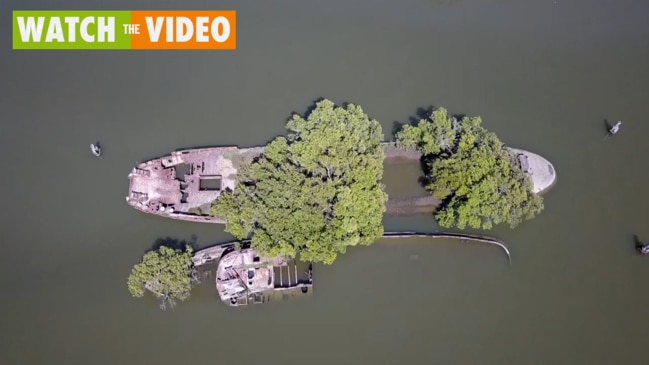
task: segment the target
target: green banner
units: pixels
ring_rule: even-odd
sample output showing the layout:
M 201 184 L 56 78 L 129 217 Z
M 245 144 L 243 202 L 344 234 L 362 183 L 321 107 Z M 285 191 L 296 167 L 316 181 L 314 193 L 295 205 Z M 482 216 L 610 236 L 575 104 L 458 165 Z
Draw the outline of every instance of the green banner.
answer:
M 73 50 L 96 49 L 131 49 L 131 36 L 123 29 L 131 23 L 131 11 L 50 11 L 33 11 L 15 10 L 12 17 L 13 25 L 13 49 L 35 49 L 50 49 Z

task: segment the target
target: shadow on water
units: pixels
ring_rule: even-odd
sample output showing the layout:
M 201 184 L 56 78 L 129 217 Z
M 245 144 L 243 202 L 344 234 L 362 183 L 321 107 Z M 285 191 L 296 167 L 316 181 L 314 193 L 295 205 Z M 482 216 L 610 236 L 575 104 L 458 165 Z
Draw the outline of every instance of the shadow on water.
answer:
M 429 119 L 434 110 L 440 108 L 433 105 L 428 105 L 430 106 L 416 108 L 417 109 L 414 115 L 409 117 L 408 119 L 409 119 L 411 125 L 416 125 L 420 120 L 425 119 Z
M 397 141 L 396 136 L 399 131 L 401 131 L 401 130 L 406 123 L 403 123 L 398 121 L 394 121 L 393 124 L 391 131 L 390 140 L 393 141 Z
M 462 113 L 458 114 L 454 114 L 451 116 L 459 121 L 463 120 L 467 115 Z
M 638 236 L 634 234 L 633 237 L 634 244 L 635 250 L 639 253 L 644 254 L 643 249 L 649 251 L 649 243 L 644 242 L 640 240 Z
M 604 124 L 606 132 L 608 133 L 609 131 L 613 126 L 607 119 L 604 119 Z
M 191 247 L 194 252 L 198 249 L 197 244 L 197 235 L 191 235 L 190 241 L 182 240 L 170 237 L 158 238 L 154 243 L 150 249 L 154 251 L 159 249 L 164 246 L 164 247 L 168 247 L 177 250 L 184 250 L 188 247 Z
M 318 103 L 326 99 L 325 97 L 319 97 L 315 99 L 314 99 L 312 103 L 305 109 L 304 113 L 302 113 L 295 111 L 296 110 L 291 111 L 290 116 L 287 120 L 287 121 L 291 119 L 294 115 L 299 115 L 303 117 L 307 117 L 310 114 L 316 109 L 317 103 Z M 343 103 L 343 105 L 349 104 L 347 103 Z
M 434 110 L 437 109 L 435 106 L 431 105 L 430 106 L 417 108 L 415 114 L 408 117 L 406 122 L 394 121 L 391 133 L 392 133 L 392 138 L 396 141 L 396 134 L 406 125 L 416 126 L 422 119 L 428 119 Z

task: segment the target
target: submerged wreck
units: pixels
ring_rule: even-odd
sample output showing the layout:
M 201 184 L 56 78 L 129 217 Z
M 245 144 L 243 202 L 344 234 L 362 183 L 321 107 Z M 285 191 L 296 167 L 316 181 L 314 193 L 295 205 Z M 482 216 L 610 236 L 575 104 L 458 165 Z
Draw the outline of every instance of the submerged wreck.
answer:
M 128 176 L 130 184 L 129 189 L 129 195 L 125 198 L 129 205 L 143 212 L 181 220 L 200 222 L 224 223 L 221 219 L 211 216 L 209 212 L 212 202 L 217 199 L 223 190 L 234 187 L 236 179 L 237 169 L 234 165 L 233 156 L 237 155 L 238 147 L 215 147 L 174 151 L 169 155 L 144 162 L 134 167 Z
M 210 215 L 211 204 L 227 189 L 234 189 L 237 182 L 238 165 L 248 162 L 265 151 L 265 147 L 239 148 L 235 146 L 178 150 L 164 157 L 154 159 L 138 164 L 128 176 L 130 184 L 127 199 L 128 204 L 142 212 L 180 220 L 210 223 L 225 223 L 224 220 Z M 521 149 L 505 147 L 510 154 L 513 163 L 518 164 L 531 179 L 533 192 L 540 194 L 548 190 L 556 183 L 557 175 L 554 166 L 540 155 Z M 415 150 L 405 150 L 397 146 L 392 142 L 384 142 L 383 147 L 388 157 L 409 160 L 418 160 L 422 154 Z
M 216 263 L 215 278 L 216 289 L 221 300 L 228 306 L 243 306 L 251 304 L 260 304 L 275 301 L 280 301 L 300 297 L 311 296 L 313 284 L 312 264 L 298 261 L 281 256 L 266 258 L 259 256 L 255 250 L 248 248 L 237 249 L 232 245 L 213 247 L 198 251 L 193 256 L 194 266 L 199 267 L 206 267 L 208 263 Z
M 312 286 L 312 264 L 299 262 L 282 257 L 268 258 L 262 258 L 253 249 L 244 249 L 240 251 L 234 250 L 226 254 L 221 258 L 216 271 L 216 287 L 222 301 L 231 306 L 237 306 L 266 303 L 270 301 L 283 300 L 293 297 L 310 293 Z

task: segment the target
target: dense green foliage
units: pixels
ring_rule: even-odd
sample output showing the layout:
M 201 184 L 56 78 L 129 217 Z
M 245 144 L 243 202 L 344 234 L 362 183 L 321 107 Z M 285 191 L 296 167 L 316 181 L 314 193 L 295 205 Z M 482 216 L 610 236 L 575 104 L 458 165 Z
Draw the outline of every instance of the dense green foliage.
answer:
M 464 228 L 467 226 L 488 229 L 498 223 L 508 223 L 513 228 L 525 219 L 531 219 L 543 209 L 542 197 L 532 192 L 531 180 L 522 170 L 494 133 L 488 131 L 482 127 L 480 117 L 464 117 L 460 122 L 454 118 L 449 118 L 445 109 L 441 108 L 431 113 L 430 118 L 420 120 L 416 126 L 407 125 L 396 135 L 400 145 L 406 147 L 416 147 L 422 152 L 426 170 L 427 189 L 443 202 L 435 215 L 440 226 Z
M 278 137 L 267 146 L 264 154 L 250 164 L 242 166 L 238 173 L 238 183 L 233 191 L 224 192 L 213 205 L 212 214 L 226 220 L 226 230 L 240 239 L 251 237 L 251 246 L 264 256 L 286 255 L 316 262 L 333 263 L 338 253 L 344 253 L 348 246 L 370 244 L 383 235 L 382 219 L 387 198 L 381 183 L 383 168 L 384 153 L 381 144 L 383 138 L 381 126 L 377 121 L 369 119 L 360 106 L 350 105 L 339 107 L 329 100 L 319 101 L 306 119 L 295 114 L 285 127 L 289 130 L 287 137 Z
M 177 300 L 184 300 L 188 298 L 192 287 L 197 281 L 196 273 L 193 267 L 192 258 L 192 248 L 187 246 L 185 250 L 174 249 L 166 246 L 162 246 L 157 250 L 146 253 L 141 262 L 134 266 L 128 279 L 128 288 L 131 294 L 135 297 L 142 297 L 146 289 L 162 300 L 161 308 L 164 309 L 175 306 Z

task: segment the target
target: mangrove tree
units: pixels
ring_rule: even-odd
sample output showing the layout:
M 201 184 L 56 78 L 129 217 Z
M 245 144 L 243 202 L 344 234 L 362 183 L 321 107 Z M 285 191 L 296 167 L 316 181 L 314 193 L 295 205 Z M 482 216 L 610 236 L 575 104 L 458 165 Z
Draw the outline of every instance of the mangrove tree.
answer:
M 240 168 L 237 176 L 238 182 L 233 191 L 225 191 L 212 206 L 212 214 L 226 220 L 226 231 L 240 239 L 251 238 L 251 246 L 264 256 L 286 255 L 304 260 L 330 264 L 350 246 L 371 244 L 383 235 L 382 219 L 387 198 L 382 183 L 384 153 L 381 144 L 383 137 L 380 124 L 366 115 L 359 105 L 336 106 L 331 100 L 318 101 L 306 118 L 296 114 L 287 123 L 288 136 L 276 138 L 266 146 L 265 152 L 251 163 Z
M 161 308 L 164 309 L 176 306 L 178 300 L 183 301 L 189 298 L 192 287 L 198 282 L 198 276 L 192 262 L 192 249 L 189 245 L 182 249 L 178 249 L 162 246 L 158 249 L 147 252 L 143 257 L 140 263 L 136 264 L 133 268 L 127 282 L 130 293 L 136 298 L 143 297 L 146 290 L 161 300 Z
M 542 197 L 532 192 L 532 182 L 495 134 L 482 127 L 480 117 L 464 117 L 460 120 L 448 116 L 444 107 L 432 112 L 429 118 L 422 119 L 415 125 L 405 125 L 397 134 L 398 145 L 409 148 L 417 148 L 422 154 L 426 189 L 442 202 L 435 215 L 439 225 L 443 227 L 456 227 L 462 229 L 466 227 L 489 229 L 494 225 L 501 223 L 507 223 L 513 228 L 524 220 L 532 218 L 543 209 Z

